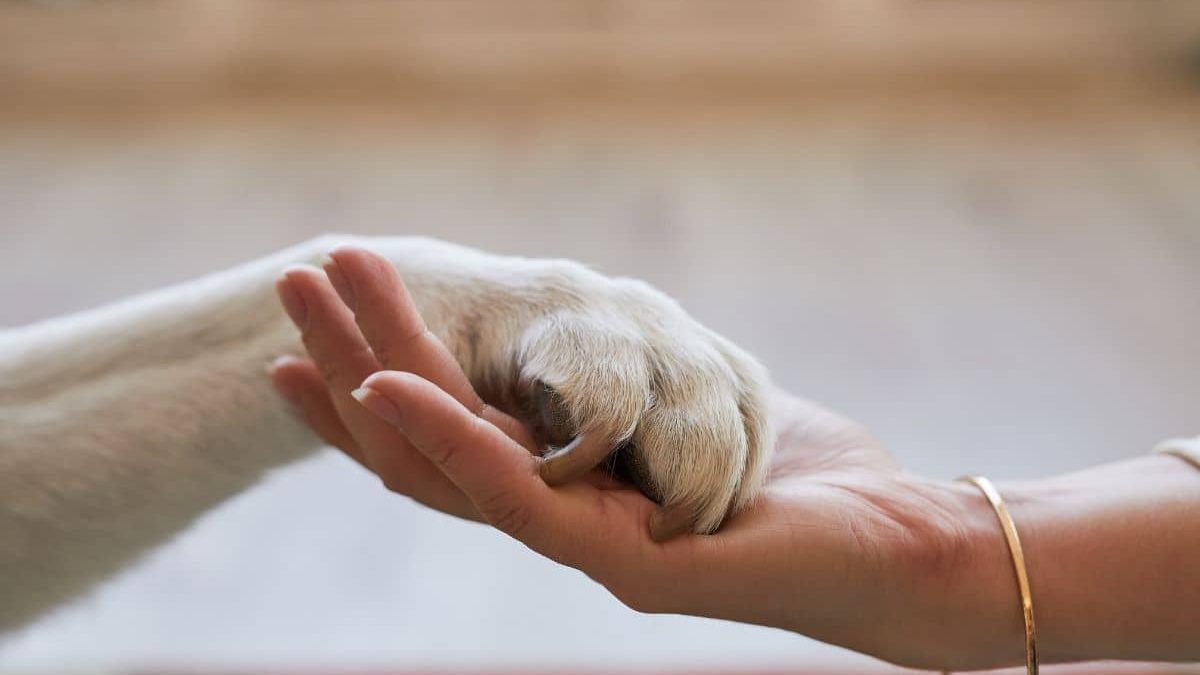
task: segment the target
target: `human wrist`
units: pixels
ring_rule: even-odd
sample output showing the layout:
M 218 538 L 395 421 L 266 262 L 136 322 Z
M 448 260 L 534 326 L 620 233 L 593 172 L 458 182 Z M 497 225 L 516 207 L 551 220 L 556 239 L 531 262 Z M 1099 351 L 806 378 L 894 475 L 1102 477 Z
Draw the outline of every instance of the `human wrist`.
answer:
M 1025 630 L 1020 596 L 1012 561 L 1004 535 L 995 511 L 977 487 L 963 481 L 938 481 L 931 486 L 946 520 L 940 538 L 945 542 L 942 547 L 946 560 L 939 567 L 941 579 L 927 593 L 937 601 L 926 610 L 931 619 L 927 632 L 933 640 L 928 646 L 928 664 L 941 669 L 968 670 L 1018 665 L 1025 660 Z
M 1104 659 L 1153 660 L 1193 660 L 1197 653 L 1191 629 L 1200 619 L 1200 576 L 1194 563 L 1200 553 L 1200 522 L 1193 516 L 1200 504 L 1199 476 L 1175 457 L 1149 455 L 1037 481 L 1005 482 L 997 486 L 1018 531 L 1024 552 L 1033 602 L 1039 658 L 1044 663 Z M 946 667 L 961 669 L 1016 665 L 1024 659 L 1024 627 L 1014 568 L 999 522 L 987 500 L 971 484 L 943 484 L 942 493 L 966 543 L 945 592 L 948 640 L 940 656 Z
M 910 668 L 962 671 L 1017 665 L 1024 662 L 1024 626 L 1019 593 L 1003 533 L 992 508 L 978 489 L 968 483 L 931 480 L 908 474 L 898 477 L 898 485 L 912 510 L 903 547 L 889 552 L 872 612 L 880 617 L 865 633 L 846 644 L 893 663 Z
M 1104 655 L 1096 647 L 1098 617 L 1087 615 L 1096 609 L 1095 597 L 1104 593 L 1093 557 L 1107 535 L 1095 523 L 1106 506 L 1095 477 L 1088 479 L 1074 474 L 1036 480 L 999 483 L 996 487 L 1019 535 L 1033 603 L 1039 659 L 1044 663 L 1093 659 Z M 959 481 L 946 489 L 960 502 L 959 515 L 967 552 L 951 586 L 949 617 L 957 616 L 966 639 L 949 647 L 952 656 L 964 658 L 957 669 L 1018 665 L 1025 660 L 1025 630 L 1021 596 L 1012 555 L 997 513 L 978 487 Z M 955 647 L 966 647 L 967 654 L 959 654 Z

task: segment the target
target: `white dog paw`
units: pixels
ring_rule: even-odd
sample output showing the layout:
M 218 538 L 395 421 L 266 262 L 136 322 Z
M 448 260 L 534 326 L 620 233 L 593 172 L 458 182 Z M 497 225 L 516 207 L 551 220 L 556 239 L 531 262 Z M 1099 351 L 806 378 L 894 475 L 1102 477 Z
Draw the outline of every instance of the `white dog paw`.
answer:
M 553 483 L 575 479 L 605 461 L 661 505 L 654 530 L 667 535 L 682 529 L 704 534 L 715 530 L 725 517 L 748 504 L 764 484 L 774 443 L 768 420 L 766 372 L 750 355 L 689 317 L 676 302 L 641 281 L 605 277 L 571 261 L 503 257 L 435 240 L 404 237 L 370 243 L 395 261 L 430 329 L 448 346 L 484 399 L 533 423 L 544 441 L 563 450 L 547 456 L 543 475 Z
M 549 456 L 543 474 L 550 482 L 563 482 L 578 477 L 603 461 L 661 505 L 655 528 L 656 536 L 669 536 L 682 529 L 704 534 L 715 530 L 726 516 L 744 507 L 764 483 L 773 446 L 767 411 L 765 370 L 747 353 L 693 320 L 674 301 L 641 281 L 602 278 L 589 272 L 584 286 L 547 307 L 520 334 L 516 352 L 516 389 L 532 404 L 525 407 L 545 440 L 564 449 Z

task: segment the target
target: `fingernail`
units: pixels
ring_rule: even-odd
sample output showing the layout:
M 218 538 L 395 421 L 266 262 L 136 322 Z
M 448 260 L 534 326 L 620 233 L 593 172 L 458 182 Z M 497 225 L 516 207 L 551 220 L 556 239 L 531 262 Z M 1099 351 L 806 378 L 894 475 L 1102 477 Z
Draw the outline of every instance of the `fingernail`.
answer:
M 365 387 L 361 387 L 352 391 L 351 395 L 365 408 L 378 417 L 394 426 L 399 426 L 401 421 L 401 414 L 399 410 L 391 401 L 375 390 Z
M 356 309 L 355 303 L 356 299 L 352 288 L 347 281 L 336 260 L 328 256 L 323 268 L 331 284 L 344 303 L 352 310 Z
M 580 433 L 571 443 L 550 455 L 546 455 L 541 461 L 539 472 L 544 482 L 551 486 L 561 485 L 581 478 L 605 460 L 612 452 L 612 444 L 605 441 L 604 436 L 597 434 Z
M 273 375 L 280 368 L 290 363 L 302 363 L 303 361 L 297 356 L 290 354 L 285 354 L 277 357 L 267 366 L 267 372 Z
M 283 276 L 276 283 L 277 294 L 288 316 L 297 327 L 301 329 L 305 328 L 307 317 L 307 307 L 303 298 L 295 289 L 287 278 Z

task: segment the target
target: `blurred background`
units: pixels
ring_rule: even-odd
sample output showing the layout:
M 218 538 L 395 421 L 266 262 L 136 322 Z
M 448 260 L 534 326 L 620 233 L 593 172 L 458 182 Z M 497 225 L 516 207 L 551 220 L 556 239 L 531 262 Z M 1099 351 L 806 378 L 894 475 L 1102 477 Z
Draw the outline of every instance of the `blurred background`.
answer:
M 1069 1 L 765 0 L 111 0 L 0 5 L 0 326 L 13 326 L 81 309 L 229 266 L 325 232 L 431 235 L 501 252 L 580 259 L 607 273 L 640 276 L 676 296 L 693 315 L 762 357 L 779 383 L 865 422 L 913 470 L 950 478 L 969 470 L 1014 480 L 1143 453 L 1163 437 L 1200 432 L 1200 291 L 1200 3 L 1190 0 Z M 449 672 L 886 671 L 885 666 L 791 634 L 706 620 L 633 614 L 580 574 L 554 566 L 493 532 L 415 507 L 339 456 L 328 454 L 279 472 L 93 594 L 16 635 L 0 638 L 0 672 Z

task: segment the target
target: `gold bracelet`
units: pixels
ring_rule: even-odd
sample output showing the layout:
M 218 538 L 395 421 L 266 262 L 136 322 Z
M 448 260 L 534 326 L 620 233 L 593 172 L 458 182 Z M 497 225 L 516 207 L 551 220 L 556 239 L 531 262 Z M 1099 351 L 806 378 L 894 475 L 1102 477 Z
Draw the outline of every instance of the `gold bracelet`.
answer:
M 1154 451 L 1158 453 L 1172 455 L 1181 459 L 1196 468 L 1200 470 L 1200 438 L 1192 439 L 1173 439 L 1165 441 L 1156 446 Z
M 982 476 L 964 476 L 961 480 L 972 483 L 983 493 L 993 508 L 1003 531 L 1011 557 L 1018 585 L 1023 613 L 1026 638 L 1026 666 L 1028 675 L 1038 675 L 1038 659 L 1033 604 L 1023 551 L 1016 527 L 1001 496 L 991 481 Z

